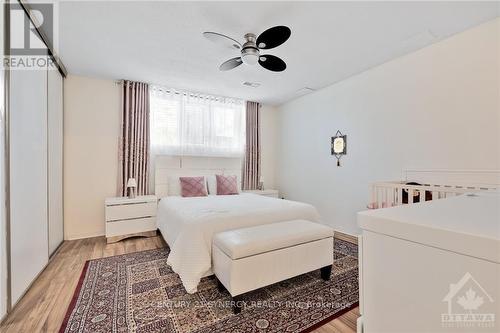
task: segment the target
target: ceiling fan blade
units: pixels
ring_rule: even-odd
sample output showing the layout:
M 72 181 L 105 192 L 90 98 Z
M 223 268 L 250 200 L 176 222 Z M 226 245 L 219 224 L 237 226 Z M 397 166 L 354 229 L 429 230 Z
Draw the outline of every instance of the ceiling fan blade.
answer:
M 277 26 L 270 28 L 265 31 L 259 35 L 256 41 L 257 47 L 261 49 L 270 49 L 278 46 L 282 44 L 287 41 L 291 34 L 290 28 L 283 26 Z
M 285 62 L 281 59 L 278 57 L 271 55 L 261 55 L 259 59 L 259 64 L 263 67 L 267 69 L 272 71 L 279 72 L 284 71 L 287 67 Z
M 213 42 L 232 49 L 241 49 L 241 44 L 237 41 L 232 38 L 219 33 L 213 32 L 204 32 L 203 35 L 204 37 Z
M 237 57 L 228 60 L 221 64 L 219 68 L 221 71 L 225 71 L 230 70 L 242 64 L 242 60 L 241 57 Z

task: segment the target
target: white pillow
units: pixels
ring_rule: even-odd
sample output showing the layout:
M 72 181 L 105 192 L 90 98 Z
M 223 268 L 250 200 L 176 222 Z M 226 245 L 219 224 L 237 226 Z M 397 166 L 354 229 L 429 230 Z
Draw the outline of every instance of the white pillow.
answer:
M 180 180 L 178 176 L 168 176 L 167 179 L 168 192 L 168 196 L 181 196 L 181 189 Z
M 206 176 L 206 177 L 208 189 L 208 194 L 211 195 L 217 195 L 217 184 L 215 175 Z
M 208 189 L 208 194 L 211 195 L 217 195 L 217 184 L 216 177 L 215 175 L 206 176 L 206 177 Z M 238 193 L 241 193 L 241 180 L 239 175 L 234 175 L 237 177 L 238 189 Z M 230 175 L 225 175 L 228 176 L 232 176 Z

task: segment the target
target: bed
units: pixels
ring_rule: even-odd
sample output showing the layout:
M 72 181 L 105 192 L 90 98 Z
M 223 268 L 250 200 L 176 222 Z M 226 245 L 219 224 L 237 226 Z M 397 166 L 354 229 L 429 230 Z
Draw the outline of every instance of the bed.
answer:
M 169 196 L 161 198 L 158 209 L 157 224 L 159 229 L 170 248 L 168 263 L 171 267 L 180 277 L 185 288 L 188 293 L 194 293 L 201 278 L 211 274 L 211 247 L 213 234 L 223 231 L 252 226 L 297 219 L 303 219 L 319 222 L 319 215 L 315 208 L 308 204 L 244 193 L 237 195 L 211 195 L 204 197 L 185 198 L 177 196 Z
M 212 237 L 215 233 L 228 230 L 295 219 L 304 219 L 319 222 L 319 214 L 313 206 L 307 204 L 246 193 L 225 196 L 217 195 L 187 198 L 180 197 L 180 189 L 178 177 L 185 176 L 206 176 L 207 180 L 215 174 L 241 175 L 242 158 L 220 157 L 156 156 L 154 163 L 155 167 L 154 182 L 156 196 L 161 199 L 158 206 L 157 225 L 170 249 L 168 263 L 180 277 L 185 288 L 188 293 L 196 292 L 199 281 L 204 276 L 211 275 L 211 249 Z

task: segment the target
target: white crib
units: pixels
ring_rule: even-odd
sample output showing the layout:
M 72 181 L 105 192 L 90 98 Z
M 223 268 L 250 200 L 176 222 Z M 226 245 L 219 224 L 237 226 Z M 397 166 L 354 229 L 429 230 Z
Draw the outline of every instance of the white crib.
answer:
M 371 198 L 368 208 L 371 209 L 391 207 L 399 205 L 445 198 L 462 194 L 467 193 L 500 189 L 500 170 L 404 170 L 402 180 L 394 181 L 384 181 L 376 182 L 371 184 Z M 412 182 L 422 185 L 407 185 Z

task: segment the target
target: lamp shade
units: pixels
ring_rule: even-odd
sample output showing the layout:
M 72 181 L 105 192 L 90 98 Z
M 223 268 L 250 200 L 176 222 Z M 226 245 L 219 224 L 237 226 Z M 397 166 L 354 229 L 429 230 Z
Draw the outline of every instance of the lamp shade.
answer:
M 132 188 L 138 187 L 137 186 L 137 184 L 135 178 L 129 178 L 127 184 L 127 188 L 133 187 Z

